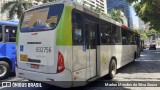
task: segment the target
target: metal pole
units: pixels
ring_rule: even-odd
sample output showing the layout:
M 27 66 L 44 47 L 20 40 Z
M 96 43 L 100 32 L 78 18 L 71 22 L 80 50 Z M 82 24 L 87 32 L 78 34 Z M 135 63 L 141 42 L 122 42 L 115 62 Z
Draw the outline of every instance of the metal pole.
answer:
M 5 40 L 5 35 L 6 37 L 5 32 L 5 25 L 2 25 L 2 43 L 3 43 L 7 42 Z

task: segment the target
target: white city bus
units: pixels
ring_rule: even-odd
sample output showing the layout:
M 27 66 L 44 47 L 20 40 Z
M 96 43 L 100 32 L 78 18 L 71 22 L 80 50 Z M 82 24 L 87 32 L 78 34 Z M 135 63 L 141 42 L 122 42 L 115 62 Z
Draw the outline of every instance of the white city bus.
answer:
M 138 43 L 139 37 L 137 33 L 133 32 L 126 27 L 105 16 L 96 13 L 73 2 L 68 0 L 69 1 L 62 1 L 51 3 L 49 3 L 34 7 L 28 10 L 22 15 L 19 28 L 17 32 L 17 62 L 16 75 L 19 77 L 25 78 L 33 81 L 37 81 L 41 82 L 46 81 L 50 81 L 45 83 L 61 87 L 69 87 L 82 86 L 89 82 L 97 79 L 108 74 L 108 78 L 114 78 L 117 69 L 135 60 L 137 56 L 138 52 Z M 83 81 L 83 83 L 77 82 L 74 81 Z M 63 81 L 70 81 L 66 82 Z

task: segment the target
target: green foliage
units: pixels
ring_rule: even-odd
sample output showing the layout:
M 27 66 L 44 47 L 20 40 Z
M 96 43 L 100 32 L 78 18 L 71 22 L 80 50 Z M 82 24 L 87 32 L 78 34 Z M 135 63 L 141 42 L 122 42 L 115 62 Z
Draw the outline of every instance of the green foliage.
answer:
M 148 36 L 152 36 L 156 34 L 157 32 L 156 31 L 152 29 L 151 31 L 150 29 L 147 33 Z
M 3 13 L 8 12 L 9 16 L 8 17 L 9 19 L 13 19 L 14 18 L 14 14 L 15 16 L 16 14 L 19 19 L 21 15 L 24 11 L 25 10 L 29 7 L 33 6 L 32 5 L 32 3 L 28 1 L 20 0 L 16 0 L 14 1 L 10 1 L 4 4 L 1 9 L 1 13 Z
M 27 9 L 32 6 L 33 6 L 32 0 L 27 0 L 29 1 L 23 0 L 12 0 L 14 1 L 10 1 L 4 4 L 1 9 L 1 13 L 3 13 L 8 12 L 9 16 L 8 17 L 9 19 L 13 19 L 16 14 L 18 19 L 19 19 L 22 13 Z M 55 1 L 53 0 L 35 0 L 38 2 L 42 1 L 43 3 Z
M 121 12 L 122 11 L 118 10 L 113 9 L 110 13 L 110 17 L 116 21 L 122 23 L 123 23 L 123 19 L 121 17 Z
M 138 2 L 139 0 L 127 0 L 127 2 L 131 3 L 135 2 L 134 7 L 137 14 L 145 23 L 149 22 L 150 24 L 150 29 L 155 29 L 156 31 L 160 31 L 160 23 L 159 25 L 160 20 L 159 15 L 160 17 L 160 0 L 142 0 L 139 2 Z
M 141 40 L 147 41 L 145 40 L 147 40 L 151 37 L 155 37 L 156 34 L 159 38 L 160 37 L 160 33 L 153 29 L 150 30 L 135 30 L 140 34 Z
M 141 40 L 142 40 L 146 41 L 148 38 L 147 32 L 149 31 L 141 30 L 137 30 L 137 31 L 140 35 Z

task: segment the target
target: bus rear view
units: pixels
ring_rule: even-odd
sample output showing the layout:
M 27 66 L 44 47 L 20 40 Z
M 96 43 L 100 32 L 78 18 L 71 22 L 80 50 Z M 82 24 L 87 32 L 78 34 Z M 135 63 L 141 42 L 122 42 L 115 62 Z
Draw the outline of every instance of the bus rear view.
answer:
M 35 81 L 71 81 L 71 74 L 69 70 L 65 69 L 64 63 L 64 59 L 61 51 L 59 51 L 57 46 L 55 45 L 56 29 L 61 17 L 64 6 L 64 4 L 56 4 L 54 5 L 49 5 L 36 8 L 29 10 L 25 12 L 21 19 L 21 25 L 19 33 L 18 31 L 17 44 L 17 70 L 16 74 L 20 77 L 26 78 Z M 52 82 L 48 82 L 51 83 L 52 85 Z
M 21 19 L 20 27 L 17 32 L 17 68 L 16 72 L 17 76 L 28 79 L 34 81 L 41 81 L 39 82 L 48 81 L 46 83 L 57 86 L 62 87 L 70 87 L 81 86 L 85 85 L 90 82 L 104 76 L 108 74 L 110 79 L 114 78 L 118 69 L 123 66 L 129 63 L 134 61 L 137 57 L 138 53 L 138 46 L 139 39 L 138 34 L 132 31 L 127 27 L 125 27 L 121 24 L 103 15 L 94 12 L 86 8 L 75 3 L 71 0 L 67 0 L 41 5 L 26 11 L 23 15 Z

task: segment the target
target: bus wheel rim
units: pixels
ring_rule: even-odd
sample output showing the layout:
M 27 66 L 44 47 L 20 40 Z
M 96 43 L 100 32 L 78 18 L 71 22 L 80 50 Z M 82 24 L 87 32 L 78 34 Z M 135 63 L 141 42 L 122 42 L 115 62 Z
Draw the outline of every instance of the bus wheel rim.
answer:
M 0 65 L 0 77 L 4 76 L 6 74 L 7 70 L 6 66 L 2 65 Z

